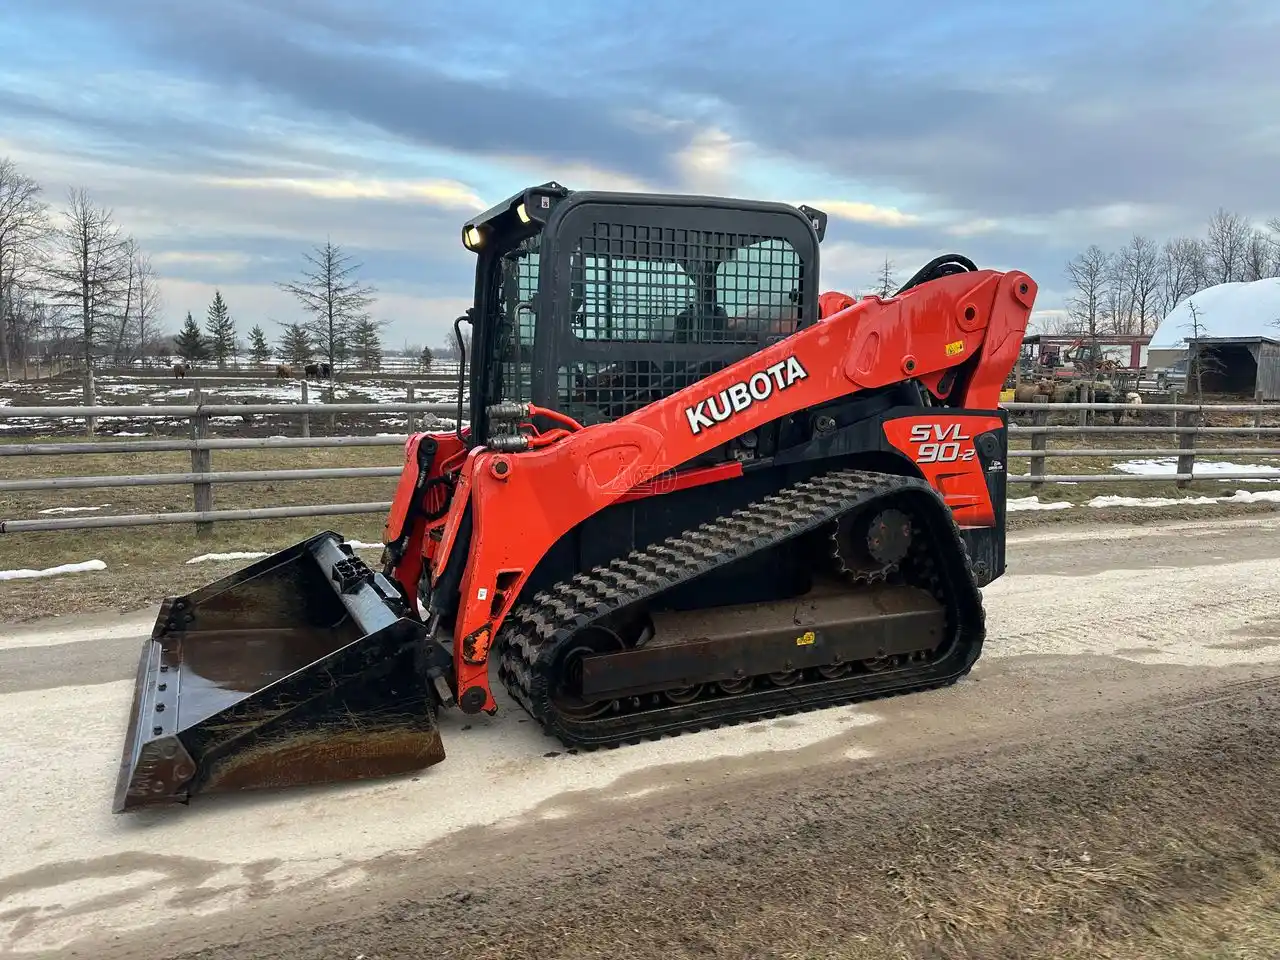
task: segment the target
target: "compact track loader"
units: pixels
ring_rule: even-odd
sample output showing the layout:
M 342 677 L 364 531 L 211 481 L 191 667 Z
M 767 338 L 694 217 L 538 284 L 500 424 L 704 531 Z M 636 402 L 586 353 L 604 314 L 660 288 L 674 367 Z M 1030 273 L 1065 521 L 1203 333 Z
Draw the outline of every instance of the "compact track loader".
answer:
M 384 776 L 423 768 L 445 757 L 435 718 L 441 707 L 494 714 L 493 676 L 545 731 L 571 748 L 597 748 L 951 684 L 972 669 L 986 635 L 980 588 L 1005 572 L 1006 418 L 997 397 L 1017 358 L 1037 290 L 1026 273 L 983 270 L 958 254 L 932 260 L 892 297 L 854 299 L 817 289 L 825 214 L 809 207 L 711 198 L 570 191 L 554 182 L 528 189 L 463 225 L 463 242 L 477 257 L 474 304 L 453 326 L 462 353 L 456 429 L 412 435 L 385 529 L 381 570 L 368 567 L 338 534 L 326 531 L 186 596 L 167 599 L 142 654 L 114 805 L 117 812 L 228 790 Z

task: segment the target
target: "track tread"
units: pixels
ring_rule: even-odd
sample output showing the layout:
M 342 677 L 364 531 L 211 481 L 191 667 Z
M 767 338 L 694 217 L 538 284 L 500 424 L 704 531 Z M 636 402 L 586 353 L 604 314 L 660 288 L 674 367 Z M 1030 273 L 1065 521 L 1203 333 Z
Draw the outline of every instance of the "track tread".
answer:
M 499 678 L 513 699 L 550 734 L 572 749 L 596 749 L 935 688 L 950 685 L 969 672 L 980 653 L 985 636 L 985 609 L 970 567 L 967 549 L 948 507 L 930 485 L 915 478 L 842 469 L 795 483 L 746 507 L 561 582 L 510 612 L 498 635 Z M 908 558 L 883 570 L 847 574 L 855 583 L 906 582 L 924 588 L 949 607 L 951 634 L 959 640 L 939 662 L 914 663 L 894 670 L 723 695 L 716 698 L 582 720 L 558 711 L 552 700 L 553 674 L 559 653 L 583 627 L 717 568 L 815 529 L 880 499 L 911 496 L 918 533 Z M 940 569 L 938 546 L 955 562 Z

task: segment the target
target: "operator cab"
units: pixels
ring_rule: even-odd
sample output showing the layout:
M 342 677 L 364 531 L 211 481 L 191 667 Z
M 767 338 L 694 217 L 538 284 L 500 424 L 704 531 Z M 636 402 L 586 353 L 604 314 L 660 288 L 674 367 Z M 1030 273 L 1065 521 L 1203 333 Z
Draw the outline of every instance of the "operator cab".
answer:
M 536 404 L 589 424 L 615 420 L 675 392 L 817 321 L 819 246 L 828 220 L 822 211 L 784 204 L 692 196 L 571 191 L 552 181 L 513 196 L 463 225 L 463 243 L 478 256 L 470 356 L 472 444 L 488 442 L 487 406 L 501 401 Z

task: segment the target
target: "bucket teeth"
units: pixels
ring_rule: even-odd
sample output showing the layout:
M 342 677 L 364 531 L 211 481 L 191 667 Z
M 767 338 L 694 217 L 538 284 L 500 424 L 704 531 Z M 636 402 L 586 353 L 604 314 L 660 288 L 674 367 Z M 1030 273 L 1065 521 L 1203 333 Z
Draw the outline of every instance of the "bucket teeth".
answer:
M 440 682 L 448 690 L 449 652 L 432 640 L 387 579 L 366 566 L 337 535 L 326 531 L 187 595 L 166 600 L 141 654 L 113 807 L 115 812 L 188 801 L 196 794 L 377 778 L 421 769 L 445 759 L 436 721 Z

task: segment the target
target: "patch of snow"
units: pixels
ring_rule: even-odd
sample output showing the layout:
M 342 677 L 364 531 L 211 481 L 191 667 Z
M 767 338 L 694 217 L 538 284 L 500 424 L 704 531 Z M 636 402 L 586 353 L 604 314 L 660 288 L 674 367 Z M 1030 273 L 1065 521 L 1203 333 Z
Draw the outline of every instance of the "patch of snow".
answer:
M 347 540 L 346 543 L 350 545 L 353 549 L 381 549 L 384 545 L 381 543 L 367 543 L 357 540 Z
M 1084 505 L 1095 508 L 1118 507 L 1161 507 L 1187 505 L 1209 505 L 1219 503 L 1220 498 L 1202 496 L 1175 498 L 1149 497 L 1139 497 L 1112 495 L 1106 496 L 1095 496 Z
M 186 564 L 192 564 L 211 561 L 220 561 L 254 559 L 264 558 L 270 556 L 269 552 L 253 551 L 237 551 L 224 553 L 213 553 L 201 555 L 188 560 Z
M 121 431 L 114 434 L 117 437 L 145 437 L 149 434 L 138 432 L 133 432 Z
M 1059 501 L 1055 502 L 1041 502 L 1037 496 L 1033 496 L 1007 499 L 1005 508 L 1009 511 L 1038 510 L 1056 510 L 1067 509 L 1073 506 L 1071 503 Z
M 1085 506 L 1098 508 L 1113 507 L 1159 507 L 1193 505 L 1271 503 L 1280 503 L 1280 490 L 1255 491 L 1237 490 L 1233 495 L 1218 497 L 1199 496 L 1176 498 L 1148 497 L 1100 496 L 1091 499 Z
M 65 564 L 41 570 L 26 569 L 10 570 L 0 570 L 0 581 L 49 577 L 64 574 L 106 570 L 106 566 L 103 561 L 95 559 L 76 563 Z
M 1276 476 L 1280 481 L 1280 466 L 1265 464 L 1240 464 L 1228 461 L 1207 461 L 1197 458 L 1194 464 L 1193 474 L 1207 479 L 1214 474 L 1223 473 L 1252 473 Z M 1115 470 L 1132 475 L 1159 476 L 1177 474 L 1177 457 L 1164 457 L 1160 458 L 1130 460 L 1115 465 Z M 1275 482 L 1262 477 L 1234 481 L 1222 480 L 1218 482 L 1251 482 L 1262 483 Z
M 1218 498 L 1220 503 L 1252 503 L 1267 502 L 1280 503 L 1280 491 L 1273 490 L 1261 491 L 1237 490 L 1233 496 Z
M 96 506 L 69 506 L 50 508 L 38 511 L 41 515 L 53 515 L 97 511 L 110 506 L 110 504 Z

